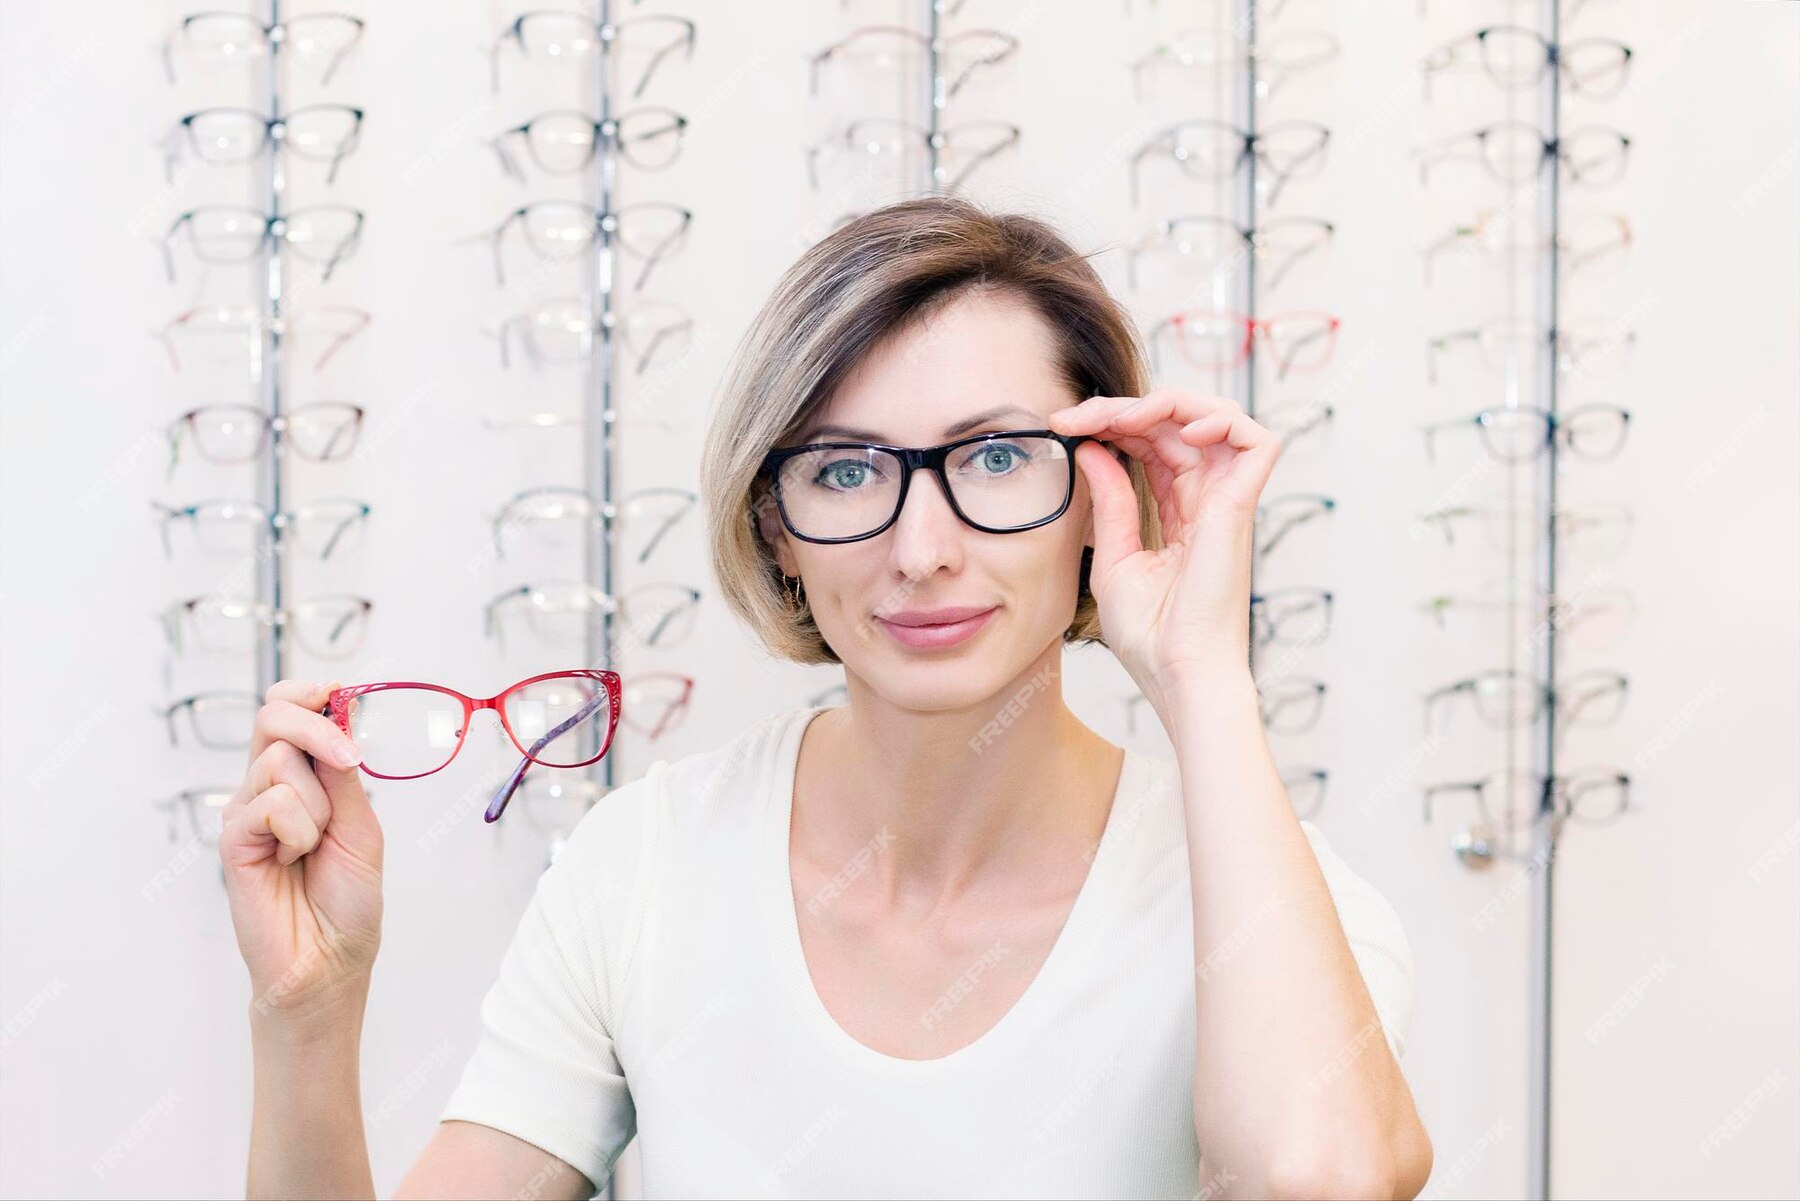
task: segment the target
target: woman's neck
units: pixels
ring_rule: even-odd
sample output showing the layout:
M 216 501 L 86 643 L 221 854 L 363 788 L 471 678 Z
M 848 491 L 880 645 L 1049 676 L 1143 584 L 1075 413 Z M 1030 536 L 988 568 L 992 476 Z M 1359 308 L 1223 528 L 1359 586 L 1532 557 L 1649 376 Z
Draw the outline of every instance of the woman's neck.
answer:
M 1012 880 L 1045 864 L 1089 855 L 1104 831 L 1124 753 L 1085 726 L 1063 702 L 1059 647 L 994 696 L 962 709 L 925 712 L 897 707 L 852 681 L 849 705 L 813 720 L 803 738 L 796 767 L 792 846 L 827 873 L 854 862 L 866 883 L 878 884 L 895 903 L 930 908 L 981 892 L 984 883 Z

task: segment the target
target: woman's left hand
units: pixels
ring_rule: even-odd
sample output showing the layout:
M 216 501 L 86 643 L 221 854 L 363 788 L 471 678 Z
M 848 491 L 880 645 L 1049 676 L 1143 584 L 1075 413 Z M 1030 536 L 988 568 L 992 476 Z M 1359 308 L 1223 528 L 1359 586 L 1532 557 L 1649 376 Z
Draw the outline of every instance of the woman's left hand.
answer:
M 1250 583 L 1256 508 L 1281 448 L 1280 438 L 1245 414 L 1235 401 L 1174 388 L 1157 388 L 1142 397 L 1094 397 L 1050 415 L 1048 427 L 1063 434 L 1092 434 L 1142 462 L 1158 510 L 1164 542 L 1162 550 L 1143 549 L 1137 496 L 1125 467 L 1103 446 L 1082 443 L 1075 455 L 1093 497 L 1095 549 L 1089 578 L 1107 643 L 1160 714 L 1166 712 L 1164 696 L 1179 683 L 1222 671 L 1248 672 Z

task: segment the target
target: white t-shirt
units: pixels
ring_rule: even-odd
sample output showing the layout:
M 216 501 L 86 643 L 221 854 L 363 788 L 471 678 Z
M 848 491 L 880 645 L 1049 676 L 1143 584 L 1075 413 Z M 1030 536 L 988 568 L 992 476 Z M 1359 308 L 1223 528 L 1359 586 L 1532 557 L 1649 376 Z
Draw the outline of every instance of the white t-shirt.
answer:
M 654 762 L 643 777 L 618 787 L 586 814 L 539 883 L 481 1009 L 483 1034 L 442 1117 L 484 1124 L 532 1143 L 602 1183 L 627 1140 L 638 1134 L 647 1197 L 1193 1197 L 1200 1181 L 1192 1112 L 1196 986 L 1185 830 L 1176 764 L 1128 749 L 1109 819 L 1068 919 L 1036 977 L 1012 1008 L 978 1040 L 938 1060 L 895 1059 L 859 1043 L 836 1024 L 813 988 L 802 950 L 787 857 L 793 783 L 802 730 L 819 707 L 772 714 L 714 751 Z M 1392 1049 L 1402 1049 L 1414 1008 L 1413 963 L 1394 908 L 1304 824 Z

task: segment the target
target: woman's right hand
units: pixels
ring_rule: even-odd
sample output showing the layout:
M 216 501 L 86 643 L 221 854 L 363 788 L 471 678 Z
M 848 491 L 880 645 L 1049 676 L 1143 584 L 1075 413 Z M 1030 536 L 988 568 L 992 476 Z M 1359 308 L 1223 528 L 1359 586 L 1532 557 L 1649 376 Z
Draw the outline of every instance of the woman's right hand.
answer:
M 362 783 L 355 746 L 321 710 L 335 685 L 282 680 L 270 688 L 254 722 L 247 776 L 224 810 L 219 846 L 232 920 L 252 984 L 253 1020 L 297 1027 L 360 1020 L 381 935 L 383 835 Z

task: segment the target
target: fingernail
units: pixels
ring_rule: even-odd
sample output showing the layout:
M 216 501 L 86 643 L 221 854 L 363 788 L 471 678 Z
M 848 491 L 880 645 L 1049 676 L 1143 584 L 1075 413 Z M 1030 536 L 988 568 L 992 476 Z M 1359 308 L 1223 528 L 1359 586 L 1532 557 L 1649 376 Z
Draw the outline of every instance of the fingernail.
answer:
M 332 757 L 339 766 L 347 768 L 357 765 L 360 761 L 360 753 L 353 743 L 346 739 L 334 743 L 332 747 Z
M 1143 398 L 1138 398 L 1118 410 L 1118 414 L 1122 415 L 1130 412 L 1143 404 Z

